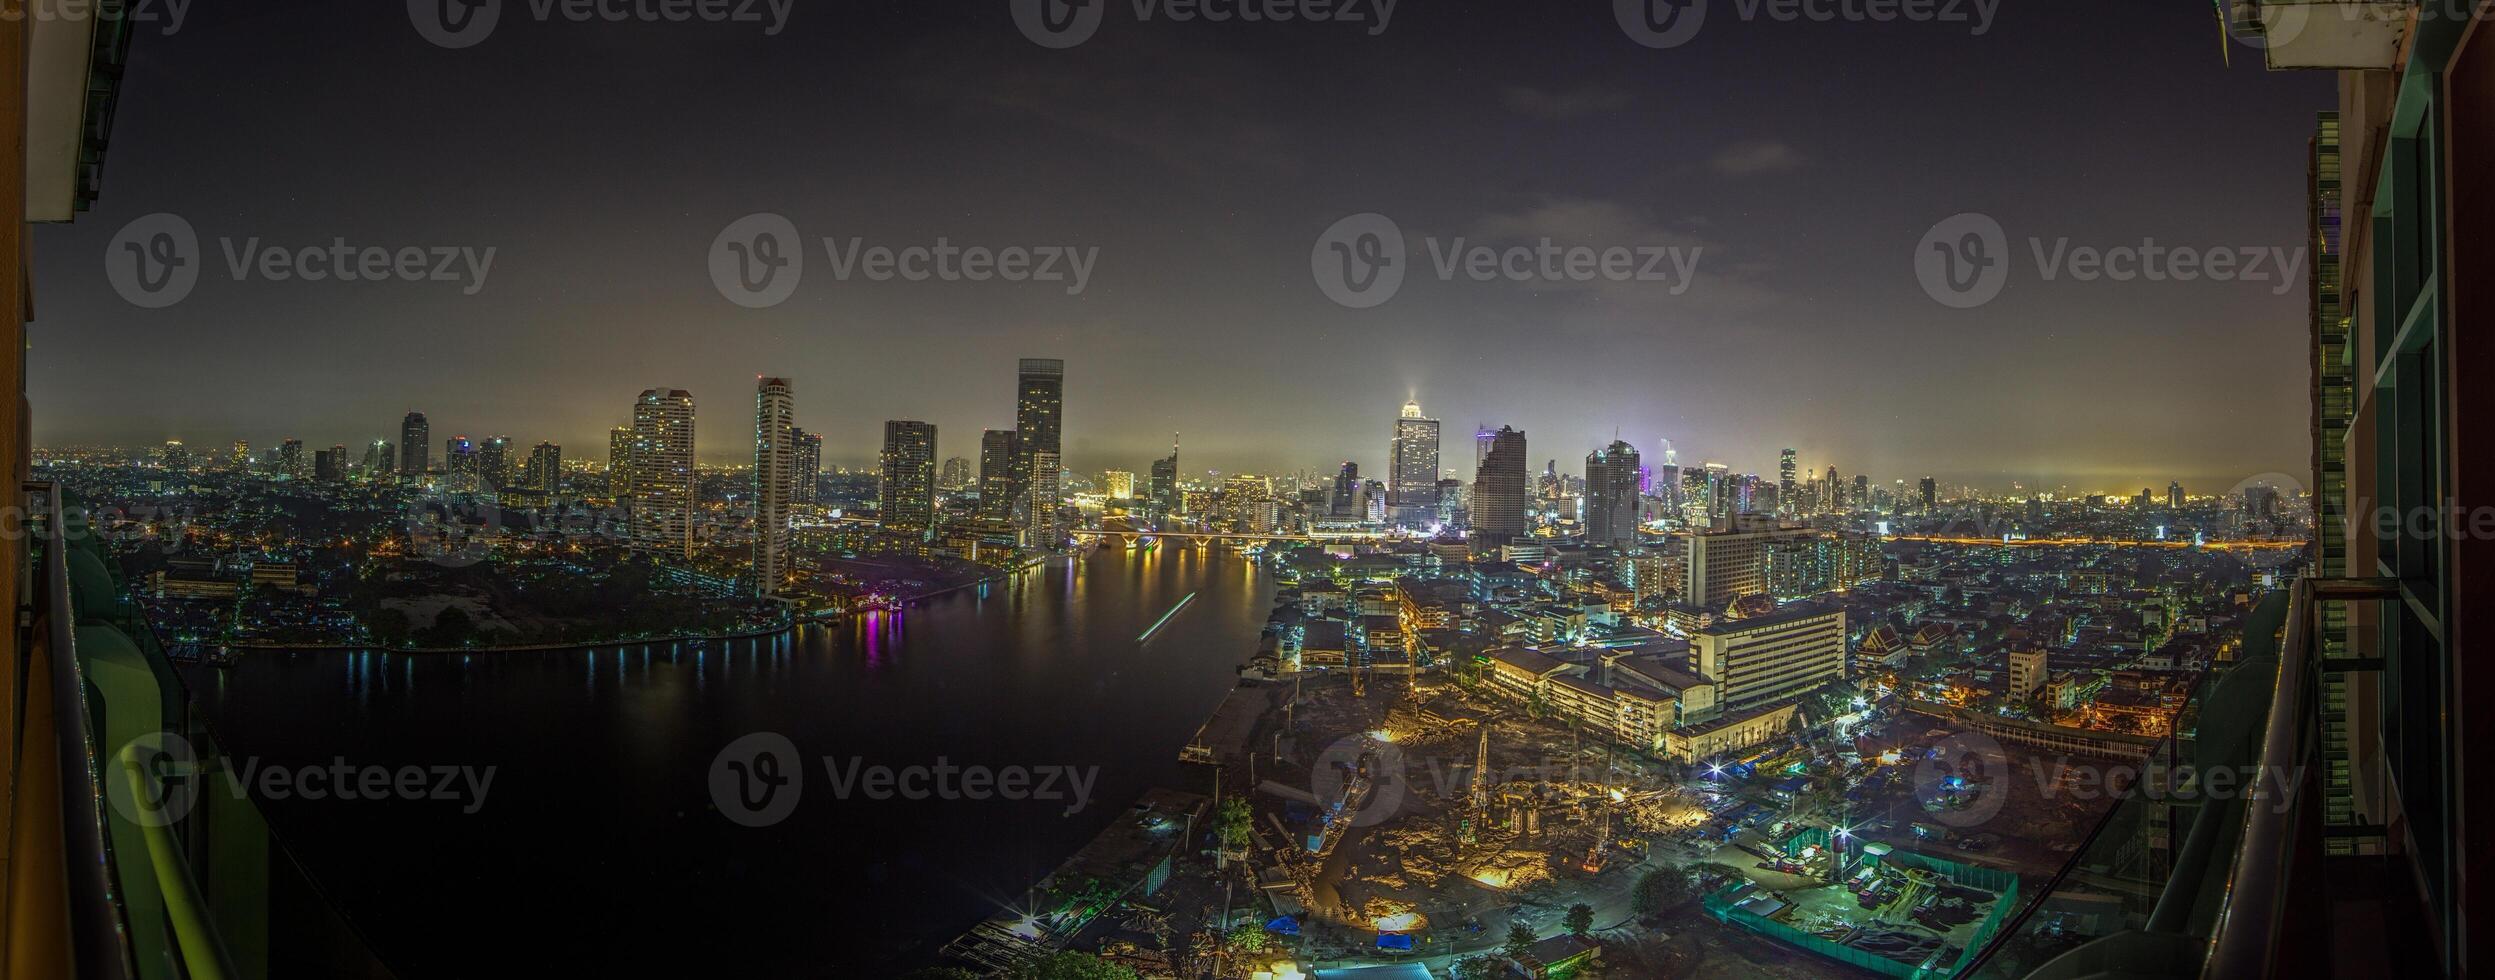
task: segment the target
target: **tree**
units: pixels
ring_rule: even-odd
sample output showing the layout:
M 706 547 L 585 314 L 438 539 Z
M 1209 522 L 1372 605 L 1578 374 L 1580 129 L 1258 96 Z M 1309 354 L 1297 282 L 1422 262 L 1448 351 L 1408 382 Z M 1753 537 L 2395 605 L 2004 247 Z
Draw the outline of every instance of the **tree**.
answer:
M 1140 980 L 1140 975 L 1130 968 L 1107 962 L 1094 955 L 1070 951 L 1065 951 L 1023 966 L 1011 974 L 1013 980 Z
M 1503 950 L 1510 958 L 1521 960 L 1539 939 L 1531 927 L 1520 923 L 1511 925 Z
M 1244 797 L 1234 796 L 1222 801 L 1215 820 L 1219 840 L 1224 850 L 1236 851 L 1248 847 L 1252 834 L 1252 813 L 1250 804 Z
M 1454 971 L 1458 980 L 1491 980 L 1502 969 L 1501 965 L 1495 958 L 1488 955 L 1477 955 L 1457 961 L 1454 965 Z
M 1630 899 L 1630 910 L 1639 915 L 1652 915 L 1678 904 L 1687 897 L 1689 882 L 1686 872 L 1675 869 L 1657 869 L 1645 873 L 1633 888 Z
M 1585 936 L 1591 931 L 1595 916 L 1594 910 L 1589 904 L 1579 903 L 1572 905 L 1565 914 L 1564 923 L 1570 933 L 1581 938 Z
M 1226 938 L 1226 946 L 1232 953 L 1251 955 L 1265 951 L 1270 945 L 1269 935 L 1263 926 L 1251 923 L 1233 929 Z
M 977 975 L 967 970 L 953 967 L 925 967 L 902 975 L 901 980 L 977 980 Z

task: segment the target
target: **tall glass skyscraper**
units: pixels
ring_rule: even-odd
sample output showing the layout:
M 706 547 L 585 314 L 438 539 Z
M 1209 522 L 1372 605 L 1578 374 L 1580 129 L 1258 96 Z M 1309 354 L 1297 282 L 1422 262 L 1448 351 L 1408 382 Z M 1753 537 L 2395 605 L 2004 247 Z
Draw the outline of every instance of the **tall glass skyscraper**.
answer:
M 430 470 L 429 422 L 423 413 L 410 411 L 403 419 L 400 444 L 399 474 L 419 478 Z
M 881 526 L 888 530 L 923 533 L 933 525 L 935 484 L 936 430 L 934 424 L 918 421 L 896 420 L 886 422 L 881 462 L 882 474 L 879 497 Z
M 789 378 L 759 377 L 756 390 L 757 404 L 754 469 L 757 525 L 753 558 L 756 595 L 768 597 L 777 593 L 785 576 L 785 557 L 788 543 L 790 507 L 795 490 L 797 448 L 793 423 L 793 391 Z
M 1490 434 L 1474 484 L 1471 517 L 1473 535 L 1481 543 L 1487 545 L 1505 544 L 1525 535 L 1528 530 L 1528 465 L 1525 433 L 1509 426 Z
M 1388 501 L 1390 519 L 1403 526 L 1421 526 L 1431 522 L 1437 501 L 1440 470 L 1441 425 L 1438 420 L 1424 416 L 1416 400 L 1405 404 L 1396 422 L 1389 456 Z
M 1020 462 L 1017 433 L 1013 430 L 991 430 L 982 433 L 979 467 L 979 516 L 986 520 L 1010 520 L 1014 516 L 1016 475 Z
M 1585 467 L 1587 510 L 1585 517 L 1588 544 L 1627 548 L 1636 546 L 1639 506 L 1640 453 L 1625 441 L 1615 440 L 1611 445 L 1587 455 Z
M 1018 441 L 1015 475 L 1016 496 L 1035 545 L 1055 545 L 1059 540 L 1056 517 L 1061 497 L 1064 360 L 1047 358 L 1023 358 L 1018 365 L 1016 432 Z

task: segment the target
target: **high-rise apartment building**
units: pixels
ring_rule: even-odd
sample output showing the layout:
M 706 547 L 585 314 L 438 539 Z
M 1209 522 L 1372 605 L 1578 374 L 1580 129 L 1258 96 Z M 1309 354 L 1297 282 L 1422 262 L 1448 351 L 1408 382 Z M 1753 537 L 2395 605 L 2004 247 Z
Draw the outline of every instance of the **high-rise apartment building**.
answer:
M 632 451 L 635 439 L 635 431 L 631 426 L 615 427 L 610 432 L 608 463 L 608 495 L 618 500 L 628 499 L 631 493 Z
M 1023 358 L 1018 367 L 1016 423 L 1017 443 L 1016 500 L 1034 544 L 1051 547 L 1060 541 L 1057 516 L 1062 497 L 1062 455 L 1064 360 L 1045 358 Z
M 399 474 L 412 478 L 424 476 L 431 468 L 429 423 L 425 414 L 411 411 L 405 415 L 401 427 Z
M 756 528 L 752 556 L 755 595 L 766 597 L 778 594 L 787 574 L 785 564 L 790 532 L 790 510 L 796 491 L 798 451 L 793 423 L 793 388 L 788 378 L 758 377 L 756 383 L 756 412 L 754 478 Z
M 1588 544 L 1627 548 L 1637 545 L 1639 502 L 1640 453 L 1627 442 L 1615 440 L 1611 445 L 1587 455 L 1585 466 L 1586 496 L 1587 507 L 1584 519 Z
M 1919 492 L 1922 512 L 1928 514 L 1937 512 L 1937 487 L 1935 479 L 1930 476 L 1925 476 L 1919 480 Z
M 1020 459 L 1018 435 L 1015 430 L 990 430 L 982 432 L 980 453 L 978 514 L 982 519 L 994 521 L 1012 520 L 1016 512 L 1015 488 Z
M 795 462 L 792 478 L 794 486 L 793 501 L 803 504 L 816 504 L 821 502 L 823 437 L 818 433 L 810 432 L 791 426 L 792 440 L 795 450 Z
M 970 488 L 975 482 L 975 469 L 969 458 L 958 456 L 944 458 L 940 467 L 937 486 L 940 491 L 954 492 Z M 1128 474 L 1131 489 L 1132 473 Z
M 512 483 L 513 465 L 510 437 L 497 435 L 486 440 L 479 448 L 478 473 L 484 486 L 490 489 L 500 489 Z
M 633 409 L 633 442 L 630 457 L 630 482 L 635 546 L 659 554 L 690 558 L 694 548 L 694 518 L 697 505 L 697 480 L 695 468 L 695 413 L 693 396 L 683 389 L 651 389 L 642 392 Z
M 528 457 L 524 477 L 525 486 L 549 494 L 560 493 L 563 485 L 561 446 L 550 442 L 541 442 L 532 448 Z
M 305 479 L 309 473 L 301 439 L 290 438 L 282 441 L 278 451 L 278 468 L 279 472 L 293 479 Z
M 881 460 L 882 473 L 879 496 L 881 526 L 888 530 L 909 533 L 925 533 L 933 526 L 937 435 L 935 425 L 920 421 L 897 420 L 886 422 Z
M 1509 543 L 1526 535 L 1530 529 L 1527 447 L 1525 432 L 1509 427 L 1503 427 L 1491 434 L 1487 449 L 1483 452 L 1474 483 L 1471 516 L 1472 534 L 1480 544 L 1493 546 Z
M 1779 512 L 1790 515 L 1795 512 L 1799 501 L 1797 479 L 1798 458 L 1795 449 L 1787 448 L 1780 452 L 1778 474 L 1778 492 Z
M 476 443 L 468 437 L 461 435 L 446 440 L 445 468 L 446 473 L 453 476 L 463 476 L 474 480 L 480 476 L 480 457 Z
M 1424 416 L 1415 400 L 1405 404 L 1395 423 L 1394 436 L 1390 446 L 1387 500 L 1391 520 L 1402 526 L 1425 526 L 1433 521 L 1440 476 L 1441 425 L 1438 420 Z

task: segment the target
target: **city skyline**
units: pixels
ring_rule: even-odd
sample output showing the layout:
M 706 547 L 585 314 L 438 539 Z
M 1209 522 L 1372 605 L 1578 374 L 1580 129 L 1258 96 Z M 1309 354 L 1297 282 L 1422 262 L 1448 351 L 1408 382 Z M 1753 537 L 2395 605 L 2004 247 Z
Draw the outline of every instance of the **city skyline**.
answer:
M 2047 281 L 2027 267 L 1980 310 L 1939 306 L 1915 284 L 1911 253 L 1935 221 L 1974 210 L 2041 244 L 2284 247 L 2301 242 L 2299 148 L 2325 86 L 2221 63 L 2204 10 L 2154 10 L 2122 26 L 2067 10 L 2020 11 L 1977 38 L 1924 25 L 1731 24 L 1668 54 L 1625 42 L 1605 9 L 1503 22 L 1486 9 L 1404 18 L 1377 37 L 1313 30 L 1232 33 L 1165 23 L 1123 25 L 1119 43 L 1060 53 L 1028 43 L 1001 8 L 973 18 L 896 8 L 792 19 L 778 44 L 661 26 L 515 23 L 450 65 L 392 9 L 310 11 L 298 26 L 263 11 L 200 10 L 173 41 L 134 54 L 108 193 L 80 223 L 36 232 L 47 316 L 78 328 L 43 335 L 29 352 L 36 441 L 47 446 L 280 440 L 359 445 L 413 404 L 452 430 L 594 446 L 618 399 L 655 382 L 728 404 L 756 372 L 798 379 L 832 460 L 871 461 L 881 420 L 912 417 L 960 433 L 1005 423 L 986 364 L 961 351 L 1043 351 L 1081 364 L 1062 461 L 1077 472 L 1144 467 L 1173 430 L 1186 433 L 1195 470 L 1277 471 L 1348 458 L 1386 474 L 1375 418 L 1416 394 L 1448 425 L 1517 425 L 1567 460 L 1621 438 L 1765 474 L 1783 445 L 1847 470 L 1972 485 L 2221 486 L 2303 460 L 2301 350 L 2276 328 L 2303 322 L 2304 293 L 2251 284 Z M 1470 240 L 1654 244 L 1702 250 L 1699 281 L 1685 294 L 1569 284 L 1415 281 L 1375 310 L 1338 306 L 1308 277 L 1310 248 L 1333 222 L 1367 211 L 1394 216 L 1426 268 L 1431 244 Z M 936 243 L 1096 247 L 1090 285 L 836 281 L 820 248 L 804 288 L 768 310 L 727 303 L 704 272 L 704 249 L 740 217 L 783 214 L 807 236 L 895 248 Z M 483 288 L 236 279 L 223 247 L 341 240 L 499 249 Z M 248 52 L 233 91 L 283 93 L 296 117 L 407 119 L 409 133 L 456 129 L 511 165 L 480 181 L 428 141 L 324 123 L 252 150 L 198 138 L 263 107 L 185 87 L 205 49 Z M 202 283 L 178 306 L 142 310 L 93 273 L 123 227 L 159 211 L 183 216 L 203 237 Z M 809 133 L 777 138 L 776 98 L 692 107 L 675 87 L 688 73 L 819 105 Z M 501 96 L 554 57 L 607 81 L 537 90 L 567 112 Z M 729 412 L 702 422 L 706 464 L 742 458 L 743 424 Z M 650 116 L 635 132 L 575 140 L 569 120 L 630 106 Z M 1840 84 L 1806 90 L 1742 36 L 1772 32 L 1779 50 Z M 690 187 L 664 178 L 725 155 L 751 162 L 737 181 Z M 49 367 L 122 364 L 126 382 L 107 391 Z M 1138 69 L 1190 64 L 1174 91 L 1134 87 Z M 2234 107 L 2214 118 L 2170 98 L 2181 87 Z M 264 166 L 269 153 L 335 161 L 311 172 Z M 2123 64 L 2084 55 L 2111 44 L 2133 53 Z M 2169 135 L 2147 147 L 2122 139 L 2146 126 Z M 1104 170 L 1100 143 L 1127 151 Z

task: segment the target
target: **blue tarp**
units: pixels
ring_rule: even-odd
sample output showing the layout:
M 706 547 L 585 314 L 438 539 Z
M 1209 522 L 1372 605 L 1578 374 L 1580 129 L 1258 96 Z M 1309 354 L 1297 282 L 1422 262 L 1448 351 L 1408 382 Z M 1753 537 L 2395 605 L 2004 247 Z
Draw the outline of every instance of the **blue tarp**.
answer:
M 1289 936 L 1295 936 L 1300 934 L 1300 923 L 1294 918 L 1290 916 L 1279 916 L 1266 923 L 1265 928 L 1268 932 Z
M 1405 934 L 1380 933 L 1377 938 L 1376 945 L 1382 949 L 1411 952 L 1414 945 L 1412 936 Z

